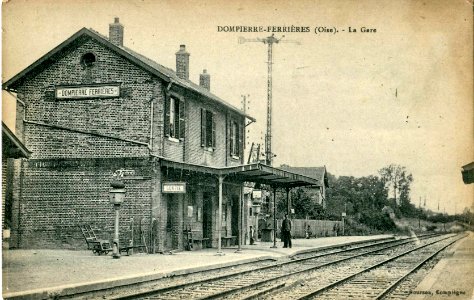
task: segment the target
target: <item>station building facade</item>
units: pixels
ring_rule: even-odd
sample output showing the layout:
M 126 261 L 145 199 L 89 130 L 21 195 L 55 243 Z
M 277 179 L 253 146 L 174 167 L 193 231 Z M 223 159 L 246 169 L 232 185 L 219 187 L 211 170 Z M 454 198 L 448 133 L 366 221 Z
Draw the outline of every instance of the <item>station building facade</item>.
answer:
M 262 166 L 243 168 L 244 127 L 255 120 L 210 92 L 210 76 L 204 69 L 199 86 L 189 80 L 189 65 L 190 55 L 183 44 L 176 53 L 176 72 L 137 53 L 123 45 L 124 28 L 116 18 L 109 28 L 109 37 L 104 36 L 91 29 L 82 29 L 5 83 L 3 88 L 17 97 L 16 135 L 32 153 L 29 160 L 22 159 L 15 162 L 10 248 L 84 248 L 85 244 L 78 225 L 87 224 L 102 230 L 102 238 L 109 238 L 113 232 L 113 208 L 108 199 L 111 181 L 118 176 L 126 185 L 126 193 L 120 216 L 122 242 L 132 227 L 138 230 L 140 243 L 145 243 L 150 253 L 186 248 L 184 231 L 193 231 L 194 238 L 208 241 L 205 245 L 215 247 L 220 241 L 219 236 L 236 237 L 240 228 L 247 229 L 242 198 L 244 180 L 250 180 L 250 176 L 236 176 L 240 172 L 262 176 Z M 286 178 L 288 174 L 272 175 L 273 169 L 268 169 L 271 178 Z

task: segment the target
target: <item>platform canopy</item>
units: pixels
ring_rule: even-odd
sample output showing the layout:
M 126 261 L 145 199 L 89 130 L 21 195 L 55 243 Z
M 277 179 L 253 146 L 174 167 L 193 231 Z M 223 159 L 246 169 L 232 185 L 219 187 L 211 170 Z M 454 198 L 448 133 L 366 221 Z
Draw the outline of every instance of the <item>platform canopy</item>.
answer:
M 289 189 L 297 187 L 318 185 L 322 184 L 317 179 L 279 169 L 259 163 L 227 167 L 213 167 L 174 161 L 159 157 L 160 166 L 168 170 L 178 171 L 183 176 L 203 175 L 215 177 L 219 193 L 218 201 L 219 205 L 218 212 L 218 249 L 217 253 L 222 256 L 221 247 L 221 235 L 223 208 L 223 181 L 230 182 L 240 183 L 242 189 L 240 193 L 239 210 L 238 216 L 239 220 L 238 247 L 239 252 L 242 241 L 242 211 L 244 188 L 243 182 L 253 182 L 270 186 L 275 190 L 278 188 L 285 188 L 287 193 L 287 205 L 289 210 L 290 206 Z M 276 213 L 276 194 L 274 191 L 273 196 L 273 218 L 274 228 L 277 228 Z M 276 248 L 276 229 L 274 232 L 274 243 L 273 247 Z
M 319 181 L 314 178 L 276 168 L 259 163 L 251 164 L 227 168 L 224 168 L 227 180 L 231 181 L 252 182 L 268 185 L 274 187 L 281 187 L 290 188 L 304 186 L 318 185 Z
M 317 185 L 320 183 L 317 179 L 302 175 L 290 172 L 284 170 L 258 163 L 244 165 L 229 167 L 213 167 L 174 161 L 162 158 L 160 158 L 160 163 L 162 167 L 170 168 L 182 171 L 190 174 L 194 173 L 198 173 L 210 175 L 220 176 L 224 177 L 226 181 L 237 182 L 251 182 L 268 185 L 274 188 L 282 187 L 285 188 L 291 188 L 305 186 Z

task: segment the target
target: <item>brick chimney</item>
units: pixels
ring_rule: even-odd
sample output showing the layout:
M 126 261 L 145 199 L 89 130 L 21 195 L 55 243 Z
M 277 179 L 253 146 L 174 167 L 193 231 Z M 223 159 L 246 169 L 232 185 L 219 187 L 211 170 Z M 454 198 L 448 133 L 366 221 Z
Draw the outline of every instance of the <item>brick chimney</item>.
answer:
M 114 19 L 114 23 L 110 24 L 109 25 L 109 38 L 110 42 L 118 46 L 123 46 L 123 41 L 124 29 L 123 25 L 119 23 L 119 19 L 120 18 L 116 17 Z
M 202 73 L 201 75 L 200 73 L 200 86 L 210 91 L 210 74 L 208 74 L 206 69 L 204 69 Z
M 179 78 L 187 80 L 189 79 L 189 58 L 190 54 L 186 50 L 185 45 L 180 45 L 180 49 L 176 54 L 176 73 Z

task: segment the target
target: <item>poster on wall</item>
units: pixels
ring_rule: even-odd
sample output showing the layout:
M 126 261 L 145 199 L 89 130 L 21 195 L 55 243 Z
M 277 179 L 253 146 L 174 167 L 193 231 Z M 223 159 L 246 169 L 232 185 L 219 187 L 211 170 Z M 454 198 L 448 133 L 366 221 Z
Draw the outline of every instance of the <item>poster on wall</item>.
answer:
M 193 206 L 187 206 L 187 217 L 189 217 L 189 218 L 193 217 L 193 210 L 194 210 Z
M 202 221 L 202 207 L 198 207 L 197 212 L 197 221 L 200 222 Z

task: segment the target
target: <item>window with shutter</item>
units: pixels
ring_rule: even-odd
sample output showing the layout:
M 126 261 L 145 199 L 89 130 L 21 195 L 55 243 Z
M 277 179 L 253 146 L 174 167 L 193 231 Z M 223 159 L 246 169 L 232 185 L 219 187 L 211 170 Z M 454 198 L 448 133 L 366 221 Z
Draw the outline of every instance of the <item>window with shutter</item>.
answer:
M 169 122 L 170 130 L 170 137 L 176 137 L 177 132 L 178 122 L 176 116 L 178 107 L 176 106 L 177 102 L 175 98 L 170 98 L 170 124 Z
M 170 136 L 170 102 L 171 98 L 170 97 L 166 97 L 164 102 L 165 106 L 164 110 L 165 112 L 164 128 L 164 132 L 165 136 Z
M 240 125 L 236 121 L 232 121 L 230 125 L 230 155 L 234 157 L 240 157 L 241 151 L 242 136 L 241 129 L 242 129 Z
M 201 108 L 201 146 L 204 147 L 206 146 L 206 110 L 205 110 Z
M 243 127 L 238 124 L 237 125 L 237 136 L 238 134 L 237 143 L 237 149 L 236 154 L 239 158 L 243 153 L 243 149 L 242 147 L 243 143 L 242 138 L 243 140 L 243 135 L 242 133 Z
M 235 155 L 235 122 L 231 122 L 230 125 L 230 154 L 231 156 Z
M 216 130 L 215 115 L 213 112 L 203 109 L 201 109 L 201 146 L 204 147 L 211 148 L 215 148 L 216 142 Z
M 185 111 L 184 100 L 172 97 L 168 97 L 165 101 L 165 120 L 164 124 L 165 136 L 176 139 L 184 139 L 185 133 Z
M 208 111 L 206 111 L 206 147 L 212 147 L 212 141 L 213 137 L 212 126 L 213 121 L 212 118 L 212 112 Z
M 185 137 L 185 104 L 184 100 L 180 100 L 179 103 L 179 139 L 183 140 Z
M 211 147 L 215 148 L 216 146 L 216 125 L 215 114 L 211 113 L 212 125 L 212 140 Z

